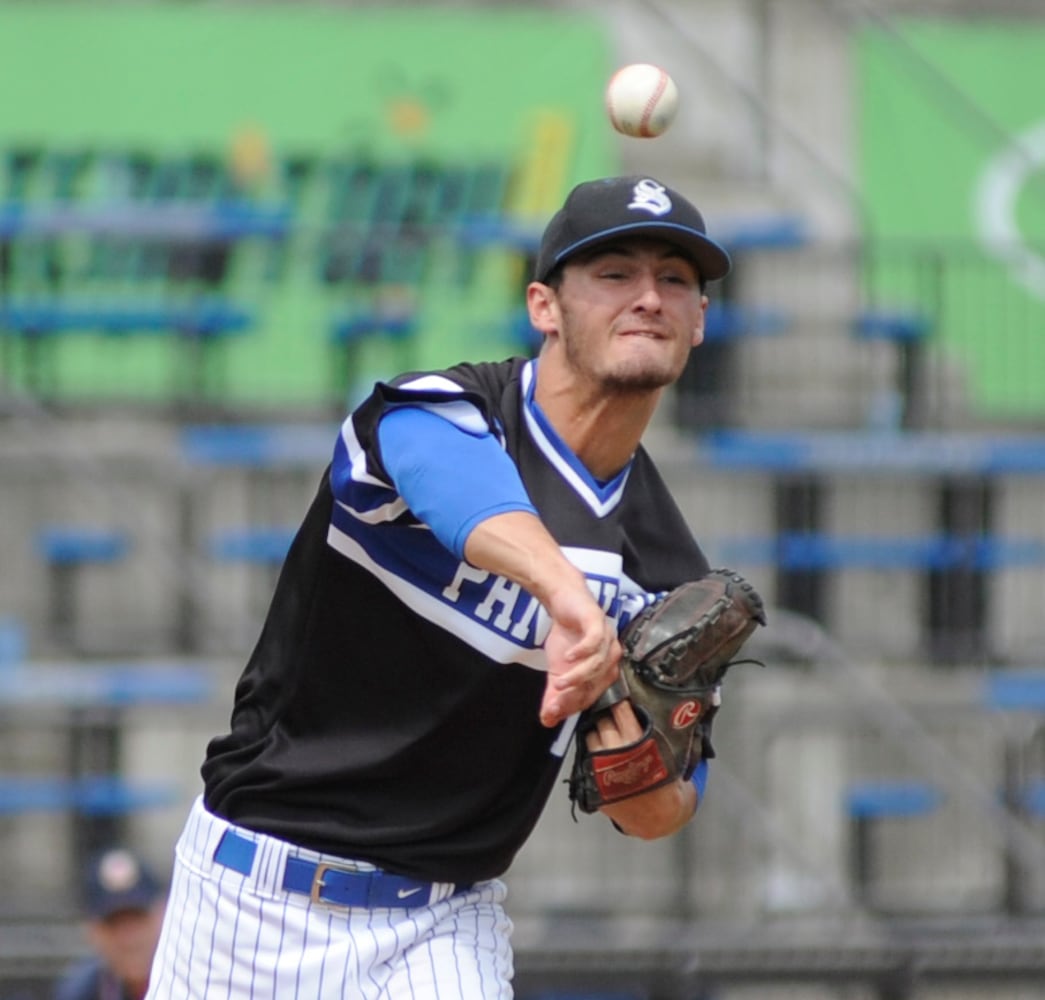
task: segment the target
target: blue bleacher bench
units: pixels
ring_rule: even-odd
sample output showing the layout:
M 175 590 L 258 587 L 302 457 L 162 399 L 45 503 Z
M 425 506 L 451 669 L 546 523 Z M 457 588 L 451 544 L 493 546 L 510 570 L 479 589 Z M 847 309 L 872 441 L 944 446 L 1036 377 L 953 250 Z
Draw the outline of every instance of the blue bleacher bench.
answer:
M 109 301 L 74 301 L 58 298 L 17 301 L 0 304 L 0 329 L 23 335 L 53 335 L 80 332 L 97 332 L 110 335 L 123 335 L 135 333 L 190 333 L 213 338 L 241 333 L 249 329 L 253 322 L 252 312 L 242 306 L 216 298 L 209 298 L 188 302 L 142 301 L 130 297 Z
M 224 562 L 241 562 L 257 564 L 281 564 L 285 558 L 296 532 L 296 527 L 277 527 L 234 528 L 214 533 L 208 541 L 208 554 L 214 559 Z
M 916 343 L 926 338 L 932 330 L 932 322 L 926 315 L 917 312 L 898 310 L 870 309 L 859 313 L 854 322 L 854 332 L 860 340 L 881 340 L 901 344 L 909 344 Z
M 746 538 L 721 541 L 718 549 L 721 560 L 729 564 L 770 563 L 787 570 L 834 570 L 845 569 L 942 571 L 963 567 L 979 570 L 1045 565 L 1045 540 L 1030 538 L 1007 538 L 991 536 L 960 537 L 937 534 L 920 536 L 835 535 L 819 532 L 783 533 L 774 537 Z
M 87 563 L 111 563 L 120 560 L 129 552 L 130 544 L 128 536 L 122 530 L 91 527 L 61 526 L 45 526 L 38 531 L 35 540 L 38 553 L 50 565 L 73 565 Z
M 697 459 L 723 469 L 792 473 L 895 473 L 937 475 L 983 475 L 1016 474 L 1039 475 L 1045 473 L 1045 434 L 990 434 L 936 431 L 885 433 L 878 431 L 768 431 L 728 429 L 709 431 L 697 441 Z
M 183 459 L 190 464 L 210 467 L 257 468 L 283 468 L 314 466 L 319 470 L 331 460 L 338 431 L 337 425 L 305 423 L 267 424 L 251 423 L 247 424 L 202 424 L 185 426 L 180 435 L 180 448 Z
M 726 301 L 716 301 L 709 306 L 706 314 L 704 338 L 704 343 L 713 343 L 731 340 L 741 337 L 772 335 L 784 332 L 789 327 L 789 319 L 783 312 L 769 308 L 748 306 Z
M 939 789 L 927 782 L 911 780 L 874 779 L 855 782 L 849 785 L 845 792 L 845 809 L 848 816 L 854 819 L 908 818 L 925 815 L 934 811 L 944 802 L 944 796 Z
M 104 775 L 70 778 L 48 776 L 0 775 L 0 815 L 8 816 L 36 812 L 72 812 L 87 816 L 116 816 L 176 804 L 180 795 L 178 788 L 169 782 L 132 782 L 117 775 Z
M 71 233 L 82 233 L 162 240 L 167 243 L 213 241 L 233 241 L 249 237 L 282 238 L 289 233 L 291 226 L 290 210 L 285 207 L 263 208 L 231 199 L 219 202 L 144 203 L 100 205 L 57 204 L 41 206 L 12 202 L 0 203 L 0 238 L 10 238 L 22 235 L 53 236 Z
M 331 337 L 334 342 L 340 344 L 350 344 L 371 336 L 385 337 L 391 340 L 403 340 L 412 336 L 416 328 L 416 319 L 412 313 L 386 315 L 376 313 L 358 313 L 337 318 L 333 322 L 331 328 Z
M 759 250 L 790 250 L 799 248 L 807 244 L 809 239 L 808 226 L 803 218 L 792 215 L 767 215 L 755 216 L 744 219 L 721 220 L 712 227 L 712 232 L 716 239 L 733 254 Z
M 1029 782 L 1021 791 L 1020 798 L 1020 806 L 1027 815 L 1036 818 L 1045 817 L 1045 780 L 1037 779 Z
M 27 710 L 33 708 L 77 709 L 82 708 L 122 708 L 153 705 L 167 706 L 205 703 L 212 695 L 214 687 L 214 669 L 212 665 L 189 661 L 120 660 L 79 660 L 63 662 L 23 660 L 0 671 L 0 707 Z
M 983 703 L 990 709 L 1001 711 L 1016 711 L 1045 712 L 1045 668 L 1028 668 L 993 669 L 986 678 L 983 685 Z

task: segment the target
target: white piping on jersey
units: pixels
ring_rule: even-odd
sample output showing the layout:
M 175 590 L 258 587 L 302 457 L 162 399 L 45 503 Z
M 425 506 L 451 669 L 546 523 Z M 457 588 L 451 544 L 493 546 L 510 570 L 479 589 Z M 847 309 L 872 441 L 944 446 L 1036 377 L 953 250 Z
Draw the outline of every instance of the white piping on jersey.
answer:
M 505 639 L 465 614 L 388 570 L 370 556 L 363 547 L 343 531 L 331 524 L 328 529 L 327 541 L 332 548 L 366 569 L 382 582 L 406 606 L 429 622 L 443 628 L 497 663 L 518 663 L 543 672 L 547 670 L 547 662 L 543 648 L 528 648 Z
M 605 550 L 600 550 L 575 546 L 566 546 L 561 545 L 560 549 L 569 561 L 588 577 L 597 577 L 616 581 L 621 579 L 622 558 L 619 553 Z
M 368 524 L 375 524 L 393 521 L 405 512 L 408 508 L 402 498 L 397 497 L 393 501 L 379 506 L 371 510 L 361 511 L 340 500 L 335 499 L 336 505 L 355 519 Z M 430 530 L 427 525 L 419 524 L 414 526 Z
M 588 505 L 597 516 L 602 517 L 614 509 L 621 501 L 628 476 L 627 472 L 620 478 L 615 488 L 602 498 L 596 491 L 567 460 L 555 442 L 547 436 L 531 409 L 530 388 L 533 382 L 535 361 L 529 361 L 522 372 L 523 415 L 532 438 L 546 458 L 574 490 Z
M 463 430 L 474 435 L 480 435 L 492 432 L 477 407 L 473 403 L 460 398 L 463 393 L 462 387 L 441 375 L 427 375 L 401 384 L 397 387 L 402 390 L 435 391 L 443 392 L 454 397 L 445 402 L 419 402 L 407 404 L 432 412 Z
M 425 374 L 413 379 L 399 384 L 398 389 L 414 389 L 424 391 L 434 391 L 445 392 L 452 395 L 458 396 L 463 393 L 462 387 L 444 375 L 438 374 Z
M 387 482 L 370 474 L 366 468 L 366 456 L 357 437 L 351 416 L 342 423 L 340 432 L 351 464 L 351 477 L 355 481 L 386 488 L 390 485 Z
M 569 747 L 571 739 L 579 719 L 579 713 L 575 713 L 564 720 L 555 740 L 548 751 L 554 756 L 559 758 L 563 757 Z

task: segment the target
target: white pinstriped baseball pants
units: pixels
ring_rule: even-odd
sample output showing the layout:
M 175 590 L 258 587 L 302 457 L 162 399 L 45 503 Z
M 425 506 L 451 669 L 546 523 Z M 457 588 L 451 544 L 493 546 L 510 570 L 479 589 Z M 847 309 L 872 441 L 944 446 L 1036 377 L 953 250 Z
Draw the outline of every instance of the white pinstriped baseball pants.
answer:
M 229 824 L 207 812 L 199 799 L 194 805 L 178 843 L 167 909 L 146 1000 L 491 1000 L 510 1000 L 512 994 L 511 922 L 501 906 L 507 891 L 501 880 L 491 880 L 437 903 L 409 908 L 349 908 L 311 902 L 309 896 L 280 889 L 283 867 L 289 853 L 311 860 L 337 863 L 338 859 L 293 847 L 280 840 L 235 828 L 258 844 L 251 874 L 246 876 L 213 861 L 214 852 Z

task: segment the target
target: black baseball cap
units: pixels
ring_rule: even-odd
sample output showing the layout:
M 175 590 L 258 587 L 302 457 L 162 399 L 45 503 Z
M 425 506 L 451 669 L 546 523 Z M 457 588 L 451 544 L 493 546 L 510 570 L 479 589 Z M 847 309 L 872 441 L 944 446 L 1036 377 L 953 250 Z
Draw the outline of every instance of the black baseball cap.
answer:
M 725 249 L 708 236 L 702 214 L 685 198 L 652 177 L 629 176 L 592 180 L 577 185 L 568 195 L 562 208 L 552 217 L 543 234 L 536 261 L 534 279 L 544 282 L 555 268 L 579 251 L 618 237 L 637 235 L 655 237 L 675 244 L 695 263 L 703 280 L 708 281 L 724 278 L 731 269 L 731 261 Z
M 83 886 L 84 906 L 87 914 L 93 919 L 102 920 L 118 912 L 150 909 L 160 896 L 161 890 L 159 881 L 144 861 L 131 850 L 121 847 L 114 847 L 97 855 L 90 860 L 84 873 Z

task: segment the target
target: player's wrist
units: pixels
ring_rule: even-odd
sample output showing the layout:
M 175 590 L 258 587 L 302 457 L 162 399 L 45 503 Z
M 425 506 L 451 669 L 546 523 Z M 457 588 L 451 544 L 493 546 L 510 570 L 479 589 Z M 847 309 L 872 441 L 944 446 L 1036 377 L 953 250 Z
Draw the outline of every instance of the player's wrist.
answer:
M 691 819 L 697 809 L 697 793 L 691 781 L 680 778 L 668 784 L 633 797 L 601 808 L 601 812 L 610 818 L 616 827 L 627 835 L 646 840 L 658 839 L 676 833 Z

